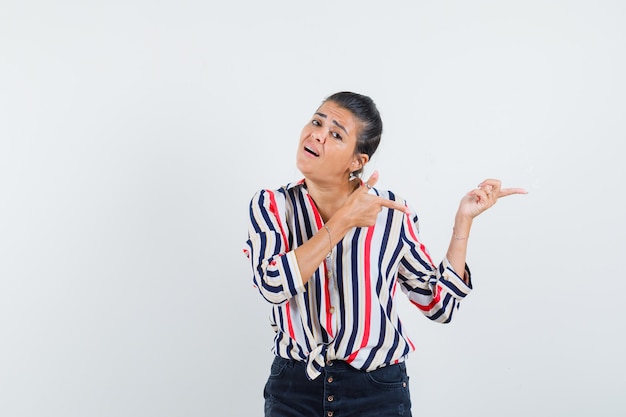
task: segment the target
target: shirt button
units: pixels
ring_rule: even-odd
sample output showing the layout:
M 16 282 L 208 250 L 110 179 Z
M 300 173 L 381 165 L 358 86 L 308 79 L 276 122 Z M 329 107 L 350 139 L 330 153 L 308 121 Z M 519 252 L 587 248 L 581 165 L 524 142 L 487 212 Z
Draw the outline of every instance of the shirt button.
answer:
M 327 378 L 327 382 L 330 383 L 332 383 L 334 380 L 332 376 L 331 376 Z
M 335 308 L 333 305 L 329 310 L 330 314 L 334 314 L 335 312 Z
M 328 402 L 330 402 L 334 401 L 334 397 L 335 396 L 331 395 L 327 397 Z

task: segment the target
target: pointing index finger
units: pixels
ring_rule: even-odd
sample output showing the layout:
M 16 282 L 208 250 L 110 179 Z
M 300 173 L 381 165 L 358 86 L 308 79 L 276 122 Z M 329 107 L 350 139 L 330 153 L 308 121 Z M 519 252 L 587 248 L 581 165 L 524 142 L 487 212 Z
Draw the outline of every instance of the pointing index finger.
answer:
M 404 212 L 406 214 L 411 214 L 409 207 L 402 203 L 398 201 L 391 200 L 381 197 L 379 197 L 379 201 L 381 205 L 392 209 Z
M 528 194 L 528 191 L 522 188 L 504 188 L 500 190 L 498 197 L 503 197 L 515 194 Z

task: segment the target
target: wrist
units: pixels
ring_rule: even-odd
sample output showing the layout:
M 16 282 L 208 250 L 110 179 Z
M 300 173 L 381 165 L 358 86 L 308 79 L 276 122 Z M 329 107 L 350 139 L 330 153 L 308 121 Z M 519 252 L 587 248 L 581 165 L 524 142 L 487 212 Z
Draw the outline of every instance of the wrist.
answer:
M 353 218 L 352 218 L 350 210 L 345 207 L 342 207 L 330 218 L 327 224 L 332 224 L 339 234 L 344 235 L 352 228 L 356 226 L 354 224 L 355 222 Z
M 345 220 L 345 219 L 339 216 L 334 216 L 325 223 L 326 227 L 330 229 L 332 236 L 333 244 L 335 244 L 343 238 L 350 228 L 349 224 Z
M 464 240 L 468 239 L 469 235 L 469 232 L 461 233 L 457 233 L 457 231 L 456 227 L 453 227 L 453 239 L 456 240 Z
M 457 214 L 454 224 L 453 229 L 453 237 L 457 240 L 463 240 L 468 238 L 471 228 L 473 219 L 468 217 Z
M 455 216 L 454 222 L 455 226 L 460 227 L 458 228 L 463 228 L 465 227 L 470 228 L 473 222 L 473 217 L 457 212 Z

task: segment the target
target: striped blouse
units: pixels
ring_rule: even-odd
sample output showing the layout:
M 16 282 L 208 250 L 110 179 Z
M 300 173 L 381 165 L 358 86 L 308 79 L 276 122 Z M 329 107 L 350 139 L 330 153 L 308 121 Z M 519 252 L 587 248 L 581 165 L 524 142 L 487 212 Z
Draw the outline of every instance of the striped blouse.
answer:
M 332 360 L 344 360 L 357 369 L 369 371 L 389 364 L 402 362 L 415 347 L 397 313 L 394 297 L 398 286 L 424 315 L 437 322 L 449 322 L 459 303 L 471 290 L 471 284 L 466 284 L 445 258 L 436 268 L 424 245 L 418 239 L 418 217 L 413 211 L 410 216 L 400 211 L 383 207 L 374 226 L 354 228 L 335 246 L 307 283 L 303 284 L 294 250 L 323 228 L 323 220 L 307 190 L 305 182 L 301 180 L 276 190 L 261 190 L 251 199 L 248 240 L 244 250 L 251 263 L 254 284 L 264 298 L 273 304 L 269 322 L 276 333 L 273 349 L 274 354 L 287 359 L 307 361 L 307 375 L 311 380 L 319 376 L 325 363 Z M 370 192 L 391 200 L 403 201 L 393 193 L 373 188 Z M 470 277 L 468 266 L 464 272 Z

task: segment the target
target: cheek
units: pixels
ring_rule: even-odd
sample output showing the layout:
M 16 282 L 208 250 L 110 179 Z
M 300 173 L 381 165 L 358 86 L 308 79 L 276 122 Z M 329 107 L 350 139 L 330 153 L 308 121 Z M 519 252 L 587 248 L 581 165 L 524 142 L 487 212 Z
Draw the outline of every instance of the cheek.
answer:
M 336 146 L 334 154 L 335 160 L 343 166 L 347 165 L 351 165 L 354 160 L 354 153 L 351 148 L 342 144 L 337 146 Z
M 300 136 L 300 141 L 303 142 L 306 138 L 310 136 L 311 133 L 310 128 L 306 127 L 302 129 Z

